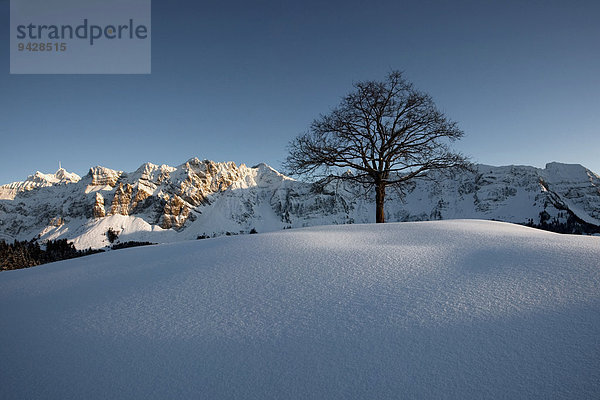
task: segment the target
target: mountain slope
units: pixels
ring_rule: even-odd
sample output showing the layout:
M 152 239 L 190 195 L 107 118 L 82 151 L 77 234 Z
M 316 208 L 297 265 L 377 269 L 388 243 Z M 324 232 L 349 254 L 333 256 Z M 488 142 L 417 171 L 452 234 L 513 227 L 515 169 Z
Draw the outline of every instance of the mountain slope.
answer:
M 221 238 L 123 250 L 0 274 L 0 358 L 9 371 L 0 377 L 1 399 L 45 398 L 212 399 L 290 399 L 313 398 L 333 399 L 402 398 L 500 399 L 595 398 L 600 391 L 600 267 L 600 237 L 560 235 L 504 223 L 469 220 L 370 225 L 325 226 L 265 234 Z
M 38 236 L 42 239 L 69 238 L 80 248 L 108 246 L 106 231 L 111 228 L 120 233 L 119 241 L 136 240 L 167 242 L 232 233 L 246 233 L 253 229 L 263 232 L 286 228 L 330 224 L 364 223 L 373 221 L 374 209 L 372 195 L 365 196 L 359 188 L 349 183 L 331 184 L 320 190 L 306 183 L 290 179 L 264 164 L 251 168 L 241 165 L 192 159 L 177 167 L 147 163 L 131 173 L 95 166 L 82 178 L 62 170 L 53 175 L 36 174 L 24 182 L 1 186 L 0 193 L 5 197 L 0 202 L 0 238 L 28 240 Z M 544 169 L 522 166 L 495 167 L 477 164 L 474 171 L 458 172 L 451 176 L 432 175 L 430 180 L 417 181 L 403 188 L 406 195 L 402 202 L 395 192 L 390 190 L 386 207 L 387 221 L 408 221 L 465 218 L 491 219 L 519 223 L 577 223 L 600 227 L 600 177 L 581 166 L 551 163 Z

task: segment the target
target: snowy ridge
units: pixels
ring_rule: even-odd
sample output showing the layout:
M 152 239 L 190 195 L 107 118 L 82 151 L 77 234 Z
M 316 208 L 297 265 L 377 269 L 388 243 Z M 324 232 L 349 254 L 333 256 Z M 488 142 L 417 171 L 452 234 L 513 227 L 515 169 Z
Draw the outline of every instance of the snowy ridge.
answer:
M 38 171 L 33 175 L 29 176 L 24 182 L 15 182 L 0 186 L 0 199 L 13 200 L 17 194 L 27 191 L 30 191 L 37 188 L 57 185 L 61 185 L 78 182 L 81 178 L 77 174 L 68 172 L 61 167 L 55 174 L 45 174 Z
M 119 239 L 158 242 L 171 242 L 205 236 L 246 233 L 253 229 L 262 232 L 317 225 L 373 222 L 374 202 L 371 194 L 365 196 L 360 189 L 348 182 L 332 183 L 317 191 L 311 184 L 289 178 L 265 164 L 249 167 L 231 162 L 220 163 L 194 158 L 176 167 L 147 163 L 130 173 L 98 166 L 92 168 L 82 179 L 61 169 L 55 174 L 35 174 L 26 180 L 1 187 L 4 199 L 0 201 L 0 236 L 4 238 L 29 239 L 36 237 L 43 239 L 69 238 L 80 248 L 87 247 L 97 248 L 109 245 L 105 232 L 110 228 L 120 233 Z M 600 227 L 600 177 L 582 166 L 551 163 L 544 169 L 525 166 L 494 167 L 480 164 L 471 171 L 456 172 L 452 175 L 432 175 L 430 180 L 417 181 L 403 188 L 406 195 L 402 201 L 393 190 L 387 190 L 386 217 L 388 221 L 414 221 L 465 218 L 487 219 L 518 223 L 540 223 L 542 219 L 562 223 L 574 219 Z
M 0 273 L 0 358 L 11 370 L 0 378 L 0 399 L 114 399 L 398 399 L 545 399 L 554 398 L 593 399 L 600 393 L 600 267 L 600 237 L 561 235 L 505 223 L 471 220 L 453 221 L 327 226 L 270 233 L 185 242 L 116 251 L 51 264 L 41 267 Z

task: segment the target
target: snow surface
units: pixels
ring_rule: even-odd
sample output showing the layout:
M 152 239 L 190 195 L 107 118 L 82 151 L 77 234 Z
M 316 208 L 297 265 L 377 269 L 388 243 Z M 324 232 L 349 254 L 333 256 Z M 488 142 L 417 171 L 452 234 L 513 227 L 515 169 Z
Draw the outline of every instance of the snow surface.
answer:
M 407 398 L 498 399 L 599 398 L 600 382 L 600 238 L 554 234 L 500 222 L 456 220 L 448 221 L 318 227 L 255 235 L 218 238 L 115 251 L 29 269 L 0 273 L 0 356 L 3 372 L 0 376 L 1 399 L 157 399 L 180 398 L 231 399 L 388 399 Z

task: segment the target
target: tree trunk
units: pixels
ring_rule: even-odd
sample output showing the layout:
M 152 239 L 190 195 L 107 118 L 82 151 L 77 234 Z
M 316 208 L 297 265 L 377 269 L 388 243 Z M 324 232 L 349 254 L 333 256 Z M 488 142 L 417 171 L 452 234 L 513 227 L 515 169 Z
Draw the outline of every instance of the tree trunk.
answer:
M 384 223 L 385 221 L 384 207 L 385 195 L 385 184 L 380 182 L 376 184 L 376 223 Z

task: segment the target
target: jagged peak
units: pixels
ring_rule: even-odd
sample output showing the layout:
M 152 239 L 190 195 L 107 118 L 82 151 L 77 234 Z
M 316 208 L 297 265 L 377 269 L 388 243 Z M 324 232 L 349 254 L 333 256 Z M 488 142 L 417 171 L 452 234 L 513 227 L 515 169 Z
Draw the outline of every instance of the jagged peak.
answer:
M 195 156 L 184 163 L 180 165 L 177 169 L 184 171 L 188 174 L 202 174 L 207 173 L 213 175 L 221 175 L 229 173 L 233 171 L 237 171 L 238 169 L 237 165 L 233 161 L 221 162 L 216 162 L 211 160 L 205 159 L 201 160 Z
M 96 166 L 89 169 L 88 175 L 91 179 L 90 186 L 114 186 L 119 178 L 124 172 L 111 169 L 106 167 L 100 166 Z
M 111 174 L 118 173 L 118 174 L 122 173 L 122 171 L 116 170 L 106 167 L 98 165 L 90 168 L 88 174 L 98 174 L 96 173 Z
M 159 166 L 150 162 L 145 162 L 134 172 L 138 172 L 151 171 L 161 168 Z
M 174 167 L 169 166 L 165 164 L 158 165 L 150 162 L 146 162 L 139 167 L 138 168 L 133 174 L 148 174 L 154 172 L 154 171 L 169 172 L 176 170 L 176 168 Z
M 219 164 L 211 160 L 206 159 L 202 159 L 202 160 L 197 157 L 192 157 L 178 167 L 181 167 L 188 168 L 192 166 L 210 165 L 214 165 Z
M 275 173 L 280 174 L 280 173 L 266 163 L 260 163 L 256 165 L 251 168 L 256 169 L 261 172 Z
M 193 157 L 189 159 L 182 165 L 184 165 L 189 163 L 194 164 L 199 164 L 202 162 L 210 162 L 210 160 L 204 159 L 202 161 L 197 157 Z
M 54 174 L 56 178 L 62 181 L 66 181 L 77 182 L 82 179 L 81 178 L 81 177 L 75 173 L 68 172 L 68 171 L 63 168 L 59 168 L 55 174 Z
M 29 182 L 44 183 L 54 184 L 57 183 L 67 183 L 78 182 L 81 178 L 80 176 L 74 173 L 68 173 L 64 168 L 60 168 L 53 174 L 48 174 L 37 171 L 32 175 L 29 176 L 23 183 Z
M 4 199 L 13 200 L 18 193 L 31 190 L 36 188 L 75 183 L 79 182 L 82 178 L 80 176 L 74 173 L 69 173 L 61 167 L 55 174 L 47 174 L 37 171 L 32 175 L 28 176 L 26 180 L 14 182 L 0 186 L 0 199 Z
M 258 172 L 258 174 L 265 176 L 275 176 L 283 180 L 294 180 L 294 179 L 283 174 L 278 171 L 269 165 L 265 163 L 260 163 L 256 165 L 251 168 L 254 169 Z

